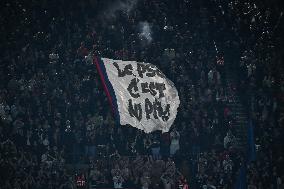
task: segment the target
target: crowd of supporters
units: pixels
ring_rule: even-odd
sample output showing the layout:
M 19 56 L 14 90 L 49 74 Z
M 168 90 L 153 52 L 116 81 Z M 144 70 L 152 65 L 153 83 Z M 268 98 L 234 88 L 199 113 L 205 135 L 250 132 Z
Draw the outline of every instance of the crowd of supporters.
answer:
M 283 46 L 283 39 L 280 34 L 283 29 L 281 8 L 265 2 L 261 3 L 250 1 L 204 1 L 150 0 L 100 1 L 96 0 L 82 1 L 24 1 L 1 1 L 0 73 L 0 187 L 6 189 L 101 188 L 141 188 L 145 189 L 164 188 L 233 188 L 238 181 L 238 175 L 243 164 L 247 167 L 247 185 L 251 188 L 282 188 L 284 180 L 283 167 L 283 125 L 284 115 L 280 112 L 283 101 L 284 79 L 280 69 L 283 58 L 280 51 Z M 181 101 L 177 117 L 169 133 L 155 132 L 148 134 L 129 126 L 120 126 L 115 122 L 102 87 L 96 68 L 88 58 L 89 54 L 99 57 L 147 62 L 157 65 L 175 84 Z M 254 125 L 256 150 L 256 157 L 248 164 L 246 152 L 238 143 L 236 130 L 233 123 L 237 118 L 228 104 L 237 103 L 237 98 L 247 111 L 248 122 Z M 236 75 L 232 81 L 232 72 Z M 145 34 L 144 27 L 148 28 Z

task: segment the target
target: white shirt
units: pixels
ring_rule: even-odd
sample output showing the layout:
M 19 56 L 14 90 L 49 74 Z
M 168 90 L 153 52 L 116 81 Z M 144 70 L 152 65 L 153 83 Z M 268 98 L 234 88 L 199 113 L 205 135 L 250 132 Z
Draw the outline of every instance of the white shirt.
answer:
M 122 188 L 122 178 L 119 176 L 114 176 L 113 178 L 114 188 Z

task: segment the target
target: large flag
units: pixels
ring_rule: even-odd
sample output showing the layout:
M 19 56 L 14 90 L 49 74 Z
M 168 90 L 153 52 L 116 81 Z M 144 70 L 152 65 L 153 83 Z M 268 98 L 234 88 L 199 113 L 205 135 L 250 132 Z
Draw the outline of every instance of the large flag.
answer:
M 178 93 L 173 83 L 155 66 L 151 64 L 133 61 L 112 60 L 112 59 L 94 57 L 93 61 L 96 65 L 109 101 L 112 107 L 112 109 L 116 118 L 121 125 L 126 125 L 128 124 L 142 130 L 147 133 L 157 130 L 161 130 L 164 132 L 168 132 L 176 117 L 178 108 L 180 103 Z

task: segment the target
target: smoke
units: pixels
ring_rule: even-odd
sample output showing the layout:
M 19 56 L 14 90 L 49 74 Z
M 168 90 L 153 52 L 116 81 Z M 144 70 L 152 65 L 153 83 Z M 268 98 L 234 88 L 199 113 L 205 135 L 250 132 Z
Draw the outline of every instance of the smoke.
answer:
M 116 14 L 120 12 L 127 13 L 125 14 L 129 15 L 131 11 L 135 8 L 138 2 L 138 0 L 119 0 L 115 2 L 111 2 L 108 6 L 108 7 L 103 13 L 103 19 L 112 20 L 116 18 Z
M 113 22 L 117 21 L 118 15 L 119 13 L 127 14 L 128 17 L 137 6 L 139 1 L 140 0 L 118 0 L 114 2 L 113 3 L 111 0 L 106 3 L 106 8 L 103 8 L 103 10 L 102 14 L 99 14 L 99 18 L 103 27 L 107 27 L 114 23 Z M 137 25 L 138 31 L 138 36 L 140 40 L 142 46 L 144 46 L 149 45 L 152 41 L 153 40 L 152 33 L 152 25 L 145 21 L 146 22 L 141 22 Z
M 122 10 L 121 11 L 126 13 L 129 14 L 136 6 L 138 2 L 138 0 L 123 0 L 125 1 L 120 1 L 118 6 L 118 10 Z
M 151 25 L 147 22 L 140 22 L 138 26 L 139 26 L 139 37 L 143 45 L 149 45 L 152 41 L 153 40 L 152 36 L 152 32 Z

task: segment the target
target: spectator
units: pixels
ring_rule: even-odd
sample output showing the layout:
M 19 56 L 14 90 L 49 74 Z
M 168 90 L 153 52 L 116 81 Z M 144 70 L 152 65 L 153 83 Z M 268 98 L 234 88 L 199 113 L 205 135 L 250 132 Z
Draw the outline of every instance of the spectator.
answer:
M 180 136 L 179 132 L 175 129 L 174 128 L 172 132 L 171 130 L 170 136 L 171 138 L 170 151 L 170 155 L 173 156 L 180 148 L 179 142 Z
M 235 136 L 232 135 L 231 131 L 230 131 L 228 132 L 227 133 L 227 134 L 224 139 L 224 148 L 227 149 L 231 147 L 235 147 L 236 143 L 236 139 Z

